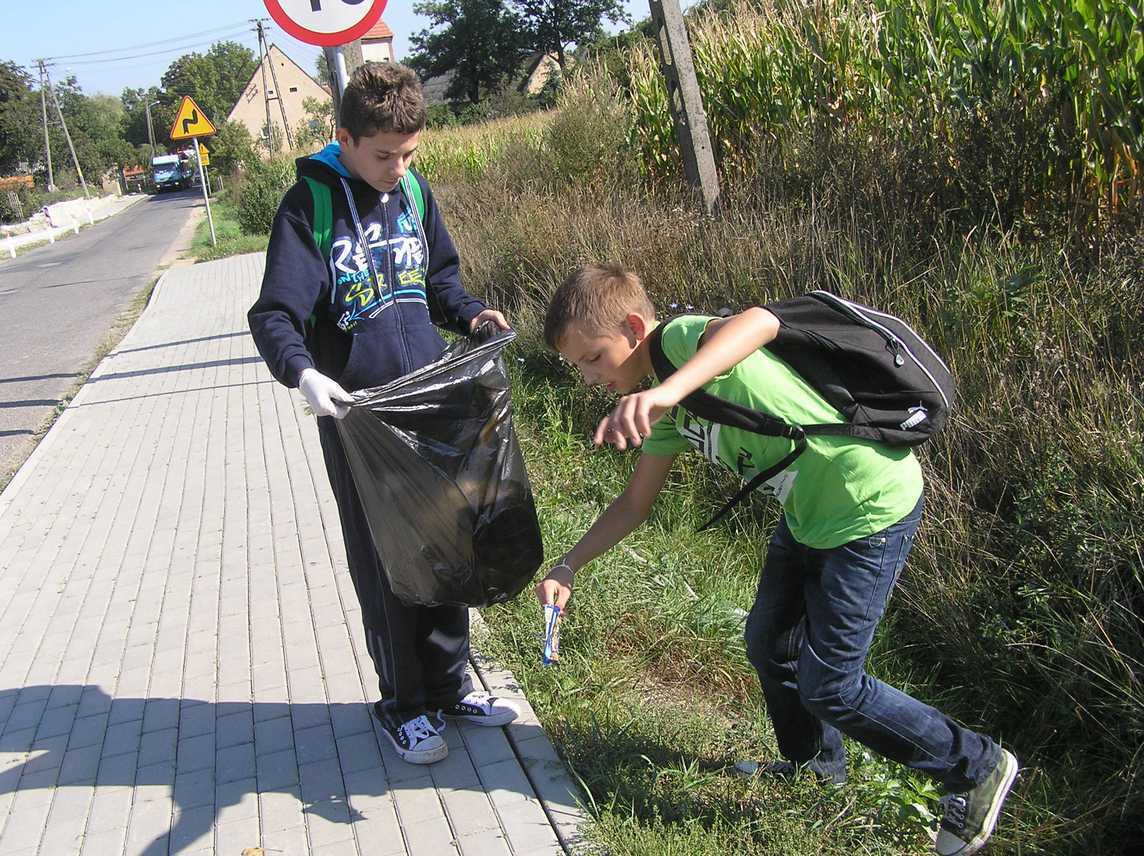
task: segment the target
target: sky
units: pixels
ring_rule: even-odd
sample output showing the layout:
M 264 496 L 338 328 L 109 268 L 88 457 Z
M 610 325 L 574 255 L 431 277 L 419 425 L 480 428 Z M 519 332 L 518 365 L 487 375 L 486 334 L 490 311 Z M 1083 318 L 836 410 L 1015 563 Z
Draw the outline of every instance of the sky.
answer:
M 320 48 L 301 43 L 278 28 L 270 18 L 262 0 L 197 0 L 184 4 L 142 4 L 135 0 L 40 0 L 34 3 L 18 3 L 19 11 L 3 10 L 0 28 L 0 61 L 13 61 L 24 66 L 36 77 L 35 59 L 53 58 L 48 70 L 54 81 L 74 74 L 85 93 L 119 95 L 124 88 L 158 86 L 163 73 L 176 58 L 185 53 L 206 51 L 214 41 L 235 40 L 257 53 L 258 45 L 251 19 L 264 18 L 267 37 L 308 72 L 314 75 Z M 382 17 L 395 33 L 395 51 L 400 60 L 410 51 L 409 35 L 427 27 L 428 20 L 411 12 L 415 0 L 389 0 Z M 648 16 L 647 0 L 623 0 L 635 20 Z

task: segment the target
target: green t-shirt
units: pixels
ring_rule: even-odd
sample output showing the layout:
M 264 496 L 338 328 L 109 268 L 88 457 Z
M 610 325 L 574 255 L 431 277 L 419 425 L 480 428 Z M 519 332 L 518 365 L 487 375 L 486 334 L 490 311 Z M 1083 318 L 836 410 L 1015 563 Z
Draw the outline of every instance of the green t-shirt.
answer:
M 916 505 L 923 487 L 921 468 L 911 449 L 845 437 L 810 436 L 806 449 L 794 463 L 759 488 L 782 503 L 787 523 L 797 541 L 814 549 L 829 549 L 879 531 L 899 521 Z M 796 424 L 841 423 L 845 419 L 782 360 L 762 348 L 703 387 L 709 393 Z M 775 463 L 792 450 L 794 441 L 758 434 L 698 418 L 678 406 L 656 423 L 641 447 L 645 454 L 674 455 L 693 445 L 711 461 L 721 463 L 746 480 Z M 661 341 L 665 355 L 678 368 L 694 355 L 710 316 L 682 316 L 664 324 Z

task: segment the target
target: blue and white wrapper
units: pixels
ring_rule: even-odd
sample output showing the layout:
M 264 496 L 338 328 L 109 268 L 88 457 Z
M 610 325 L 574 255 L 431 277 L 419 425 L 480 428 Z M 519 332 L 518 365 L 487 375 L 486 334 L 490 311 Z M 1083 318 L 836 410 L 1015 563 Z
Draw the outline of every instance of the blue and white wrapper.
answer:
M 543 665 L 549 665 L 559 660 L 559 634 L 558 623 L 561 611 L 558 605 L 552 604 L 544 605 L 545 623 L 544 644 L 542 654 L 542 661 Z

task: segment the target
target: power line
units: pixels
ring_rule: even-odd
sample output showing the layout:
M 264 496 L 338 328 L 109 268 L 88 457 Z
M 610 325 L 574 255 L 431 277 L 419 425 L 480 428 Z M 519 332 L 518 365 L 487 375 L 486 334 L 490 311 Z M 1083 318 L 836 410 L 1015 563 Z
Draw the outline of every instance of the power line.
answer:
M 80 65 L 90 65 L 116 63 L 148 57 L 159 56 L 165 54 L 188 51 L 200 47 L 210 46 L 224 40 L 227 33 L 208 40 L 150 52 L 119 57 L 73 61 L 69 60 L 63 64 L 67 66 Z M 246 32 L 245 28 L 235 31 L 228 35 L 238 35 Z M 51 63 L 52 66 L 60 63 Z
M 197 38 L 201 36 L 226 30 L 232 31 L 240 27 L 245 28 L 246 21 L 230 24 L 210 29 L 140 44 L 120 48 L 106 49 L 91 52 L 66 55 L 60 55 L 44 58 L 48 60 L 70 59 L 94 56 L 111 53 L 118 53 L 138 50 L 164 44 L 186 41 Z
M 292 48 L 304 54 L 309 56 L 312 62 L 316 62 L 318 56 L 322 55 L 322 49 L 301 41 L 285 31 L 271 24 L 267 23 L 263 28 L 268 32 L 276 32 L 287 37 L 292 44 Z

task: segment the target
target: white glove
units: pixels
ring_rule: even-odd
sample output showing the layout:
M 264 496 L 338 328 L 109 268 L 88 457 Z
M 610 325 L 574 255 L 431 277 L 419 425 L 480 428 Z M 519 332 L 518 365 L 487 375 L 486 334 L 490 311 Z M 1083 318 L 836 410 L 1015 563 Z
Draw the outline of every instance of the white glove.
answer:
M 314 414 L 318 416 L 333 416 L 339 419 L 344 418 L 349 412 L 348 404 L 355 400 L 335 381 L 312 368 L 305 368 L 300 375 L 298 387 Z

